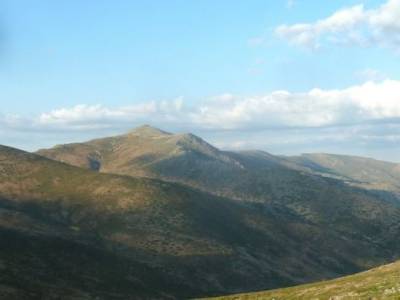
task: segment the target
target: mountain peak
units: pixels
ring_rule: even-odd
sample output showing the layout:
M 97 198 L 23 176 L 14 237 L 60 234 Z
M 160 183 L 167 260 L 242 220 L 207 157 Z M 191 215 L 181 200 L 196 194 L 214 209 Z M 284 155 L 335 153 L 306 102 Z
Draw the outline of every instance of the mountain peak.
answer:
M 130 133 L 127 134 L 131 135 L 135 135 L 153 137 L 160 136 L 171 135 L 171 134 L 167 132 L 157 128 L 151 126 L 147 124 L 140 126 L 128 132 Z
M 175 135 L 181 140 L 182 140 L 194 142 L 194 141 L 199 142 L 205 142 L 204 140 L 197 136 L 191 133 L 182 133 Z
M 202 153 L 208 156 L 219 157 L 219 156 L 223 156 L 221 152 L 216 148 L 199 137 L 193 134 L 189 133 L 184 133 L 180 134 L 177 134 L 173 136 L 173 137 L 176 142 L 177 146 L 187 151 L 193 151 Z

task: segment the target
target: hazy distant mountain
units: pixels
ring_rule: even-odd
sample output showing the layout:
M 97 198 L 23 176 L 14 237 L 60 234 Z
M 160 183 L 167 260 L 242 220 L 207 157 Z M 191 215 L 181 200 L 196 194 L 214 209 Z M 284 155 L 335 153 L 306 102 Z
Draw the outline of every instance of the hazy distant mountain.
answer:
M 257 151 L 236 153 L 220 151 L 192 134 L 170 134 L 145 125 L 125 135 L 76 144 L 64 145 L 38 152 L 41 156 L 6 147 L 0 147 L 0 241 L 9 241 L 0 247 L 0 292 L 12 299 L 37 298 L 50 291 L 56 295 L 94 299 L 179 298 L 197 297 L 273 288 L 330 278 L 366 269 L 399 258 L 400 208 L 398 204 L 369 191 L 351 186 L 340 180 L 319 175 L 299 162 Z
M 217 300 L 265 300 L 280 299 L 285 300 L 294 299 L 298 300 L 321 299 L 400 299 L 400 284 L 399 280 L 400 266 L 400 262 L 396 262 L 373 269 L 357 274 L 329 281 L 326 281 L 282 289 L 246 294 L 240 294 L 229 296 L 224 296 L 216 298 L 208 298 L 209 300 L 213 299 Z
M 302 156 L 286 158 L 296 164 L 303 167 L 307 170 L 324 176 L 329 176 L 343 180 L 349 184 L 371 190 L 392 192 L 398 196 L 400 195 L 400 164 L 376 160 L 374 159 L 360 157 L 328 154 L 318 153 L 320 154 L 303 154 Z

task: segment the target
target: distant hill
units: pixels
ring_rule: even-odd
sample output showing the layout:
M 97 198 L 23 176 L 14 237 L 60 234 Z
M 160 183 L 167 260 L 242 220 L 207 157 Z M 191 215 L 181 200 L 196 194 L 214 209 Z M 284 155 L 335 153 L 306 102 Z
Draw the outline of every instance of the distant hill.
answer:
M 376 160 L 374 159 L 354 156 L 350 156 L 318 153 L 320 154 L 303 154 L 302 156 L 286 158 L 290 161 L 310 172 L 319 174 L 325 176 L 337 178 L 342 180 L 353 186 L 359 187 L 374 191 L 384 191 L 392 193 L 400 197 L 400 164 Z
M 275 288 L 336 277 L 364 270 L 399 258 L 400 208 L 397 201 L 363 188 L 351 185 L 339 178 L 322 175 L 299 162 L 260 151 L 232 152 L 221 151 L 193 134 L 172 134 L 144 125 L 124 135 L 75 144 L 62 145 L 33 154 L 2 146 L 0 150 L 0 212 L 4 215 L 0 219 L 0 241 L 9 241 L 0 247 L 0 269 L 0 294 L 14 295 L 12 299 L 30 299 L 51 291 L 57 296 L 84 296 L 88 299 L 191 298 Z
M 240 300 L 284 300 L 297 299 L 301 300 L 316 299 L 341 299 L 345 300 L 352 299 L 400 299 L 400 283 L 399 279 L 400 269 L 400 262 L 389 264 L 361 273 L 333 280 L 292 287 L 288 288 L 248 294 L 240 294 L 209 299 L 214 299 L 227 300 L 231 299 Z

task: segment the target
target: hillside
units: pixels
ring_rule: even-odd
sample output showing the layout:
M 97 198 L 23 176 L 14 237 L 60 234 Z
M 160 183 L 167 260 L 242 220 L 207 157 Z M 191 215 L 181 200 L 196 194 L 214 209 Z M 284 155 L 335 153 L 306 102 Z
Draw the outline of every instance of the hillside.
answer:
M 306 300 L 311 299 L 319 299 L 323 300 L 330 299 L 340 299 L 344 300 L 353 299 L 400 299 L 400 262 L 385 265 L 365 272 L 329 281 L 315 283 L 288 288 L 248 294 L 240 294 L 208 299 L 214 299 L 227 300 L 231 299 L 240 300 L 273 300 L 271 299 L 279 300 L 302 299 Z
M 286 157 L 274 156 L 262 151 L 252 151 L 232 152 L 222 151 L 212 146 L 200 138 L 191 134 L 172 134 L 146 125 L 135 129 L 124 135 L 93 140 L 88 142 L 62 145 L 38 151 L 40 155 L 73 165 L 107 173 L 155 178 L 182 183 L 221 196 L 244 201 L 260 202 L 283 201 L 303 195 L 316 194 L 327 185 L 339 182 L 352 187 L 364 189 L 386 200 L 397 201 L 400 197 L 400 188 L 398 183 L 400 178 L 400 166 L 396 164 L 355 157 L 313 154 L 296 157 Z
M 215 171 L 220 170 L 229 171 L 241 168 L 240 164 L 225 154 L 201 139 L 191 134 L 172 134 L 146 125 L 135 129 L 124 135 L 93 140 L 85 143 L 80 143 L 60 145 L 50 149 L 43 149 L 36 153 L 46 157 L 73 165 L 106 173 L 111 173 L 134 176 L 143 176 L 167 179 L 173 181 L 178 181 L 198 186 L 198 179 L 204 179 L 206 174 L 195 174 L 200 167 L 208 174 L 211 168 Z M 207 183 L 203 186 L 208 188 Z
M 362 158 L 320 154 L 311 154 L 298 157 L 279 157 L 260 151 L 227 152 L 218 149 L 192 134 L 172 134 L 146 125 L 123 135 L 81 143 L 62 145 L 32 154 L 0 145 L 0 253 L 0 296 L 12 299 L 39 299 L 49 292 L 55 296 L 88 299 L 170 298 L 174 299 L 215 295 L 274 288 L 332 278 L 364 270 L 399 258 L 400 208 L 398 197 L 398 165 Z
M 349 194 L 344 190 L 339 202 L 328 204 L 332 211 L 325 212 L 316 206 L 308 219 L 290 207 L 272 202 L 261 204 L 244 203 L 214 196 L 182 185 L 157 180 L 100 173 L 71 166 L 7 147 L 0 147 L 0 199 L 1 214 L 0 231 L 2 244 L 0 248 L 2 293 L 10 299 L 34 299 L 50 292 L 57 296 L 108 299 L 151 298 L 183 298 L 222 294 L 279 287 L 352 273 L 393 259 L 400 250 L 397 221 L 400 215 L 400 210 L 388 203 L 360 194 Z M 313 201 L 293 199 L 299 209 L 308 207 Z M 329 193 L 333 193 L 337 187 L 331 185 Z
M 286 158 L 291 162 L 295 163 L 299 167 L 306 171 L 319 174 L 323 176 L 338 178 L 354 186 L 363 188 L 374 191 L 382 191 L 392 193 L 400 198 L 400 164 L 376 160 L 375 159 L 351 156 L 328 154 L 318 153 L 320 154 L 303 154 L 302 156 Z
M 197 207 L 197 200 L 204 204 L 204 210 L 198 230 L 207 232 L 206 237 L 215 231 L 205 216 L 212 215 L 237 233 L 227 243 L 224 232 L 214 238 L 227 253 L 234 253 L 228 258 L 224 257 L 220 261 L 224 266 L 229 260 L 241 274 L 237 279 L 225 281 L 225 271 L 210 270 L 206 278 L 213 278 L 215 289 L 209 288 L 208 293 L 213 294 L 217 289 L 243 291 L 279 287 L 341 276 L 370 268 L 399 258 L 400 243 L 398 239 L 400 210 L 398 201 L 388 196 L 387 191 L 381 193 L 350 184 L 339 176 L 325 176 L 285 157 L 274 156 L 261 151 L 229 152 L 219 150 L 198 137 L 190 134 L 172 134 L 146 125 L 123 135 L 95 140 L 84 143 L 62 145 L 48 150 L 38 151 L 40 155 L 98 172 L 93 174 L 113 173 L 131 177 L 142 176 L 172 183 L 181 188 L 185 186 L 194 193 L 219 199 L 220 207 L 209 207 L 210 203 L 193 196 L 191 207 Z M 225 210 L 228 205 L 237 211 L 230 221 L 226 220 Z M 159 216 L 167 213 L 168 204 Z M 186 218 L 188 210 L 180 214 Z M 249 231 L 242 230 L 249 227 Z
M 171 134 L 149 126 L 142 126 L 124 135 L 94 140 L 84 143 L 63 145 L 47 150 L 40 150 L 38 154 L 77 166 L 93 169 L 103 173 L 110 173 L 133 176 L 142 176 L 180 183 L 220 196 L 259 206 L 267 210 L 271 207 L 283 208 L 293 214 L 307 221 L 344 231 L 365 230 L 370 224 L 368 219 L 375 218 L 374 206 L 399 205 L 396 193 L 385 190 L 373 190 L 350 184 L 338 176 L 323 176 L 314 163 L 314 169 L 306 168 L 304 163 L 284 157 L 274 156 L 262 151 L 228 152 L 219 150 L 196 136 L 189 134 Z
M 298 209 L 314 208 L 308 219 L 288 205 L 273 203 L 255 204 L 217 197 L 183 185 L 159 180 L 99 173 L 50 160 L 37 155 L 2 146 L 0 152 L 0 231 L 2 243 L 0 249 L 0 295 L 9 299 L 42 299 L 44 295 L 74 299 L 147 299 L 151 298 L 176 299 L 224 294 L 286 286 L 349 274 L 396 258 L 400 250 L 398 239 L 399 229 L 396 225 L 400 215 L 400 210 L 392 205 L 374 198 L 340 189 L 340 198 L 334 203 L 315 206 L 314 201 L 292 199 Z M 339 193 L 336 186 L 332 184 L 328 193 Z M 324 212 L 323 207 L 329 207 L 331 211 Z
M 272 228 L 270 222 L 260 220 L 259 225 L 263 232 L 248 221 L 261 218 L 254 211 L 222 199 L 174 184 L 153 180 L 101 174 L 73 167 L 7 147 L 0 147 L 0 231 L 2 244 L 0 248 L 1 283 L 0 294 L 9 299 L 41 299 L 42 295 L 55 294 L 54 296 L 104 299 L 177 298 L 206 294 L 210 291 L 223 291 L 232 290 L 232 285 L 258 273 L 258 282 L 265 280 L 276 283 L 288 281 L 283 274 L 276 274 L 272 280 L 271 269 L 259 270 L 247 255 L 254 249 L 266 250 L 261 241 L 279 239 L 279 232 L 275 238 L 267 234 Z M 248 270 L 236 270 L 235 266 L 246 265 Z

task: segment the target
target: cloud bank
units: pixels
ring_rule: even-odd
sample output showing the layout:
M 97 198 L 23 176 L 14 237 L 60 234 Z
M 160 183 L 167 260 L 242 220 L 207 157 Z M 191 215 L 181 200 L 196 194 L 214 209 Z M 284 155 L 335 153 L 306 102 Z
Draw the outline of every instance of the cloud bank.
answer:
M 375 45 L 394 49 L 400 52 L 400 0 L 388 0 L 386 3 L 375 9 L 366 9 L 362 4 L 347 8 L 342 9 L 334 13 L 330 16 L 312 23 L 301 23 L 290 25 L 280 25 L 275 30 L 276 35 L 282 39 L 287 40 L 290 44 L 312 49 L 318 49 L 325 42 L 350 46 L 355 45 L 366 47 Z
M 294 148 L 299 152 L 324 150 L 323 145 L 331 145 L 326 149 L 337 152 L 357 144 L 361 147 L 380 147 L 382 151 L 386 144 L 400 148 L 400 81 L 392 80 L 385 80 L 380 82 L 371 81 L 339 90 L 314 89 L 303 93 L 294 93 L 287 91 L 277 91 L 263 95 L 241 96 L 226 94 L 212 97 L 200 103 L 190 103 L 181 98 L 168 101 L 153 101 L 121 107 L 108 107 L 100 105 L 80 105 L 68 108 L 59 108 L 30 118 L 16 115 L 0 115 L 0 138 L 3 140 L 19 133 L 26 136 L 28 131 L 40 135 L 53 134 L 53 141 L 57 141 L 57 134 L 61 132 L 76 136 L 85 134 L 85 138 L 105 135 L 105 132 L 123 132 L 140 124 L 147 123 L 169 130 L 191 131 L 201 135 L 220 146 L 227 148 L 251 148 L 274 149 L 278 154 Z M 337 151 L 331 147 L 341 145 Z
M 372 81 L 340 90 L 331 90 L 313 89 L 304 93 L 293 93 L 286 91 L 276 91 L 265 95 L 247 96 L 239 96 L 228 94 L 212 97 L 201 103 L 193 104 L 186 103 L 183 98 L 167 101 L 142 103 L 121 107 L 107 107 L 100 105 L 80 105 L 69 108 L 61 108 L 43 113 L 36 117 L 30 119 L 17 116 L 1 116 L 0 121 L 1 127 L 11 129 L 19 129 L 54 130 L 59 129 L 86 130 L 128 126 L 133 124 L 153 122 L 158 124 L 175 125 L 182 127 L 218 130 L 250 130 L 255 129 L 320 127 L 352 125 L 366 123 L 393 122 L 400 118 L 400 81 L 392 80 L 386 80 L 379 82 Z

